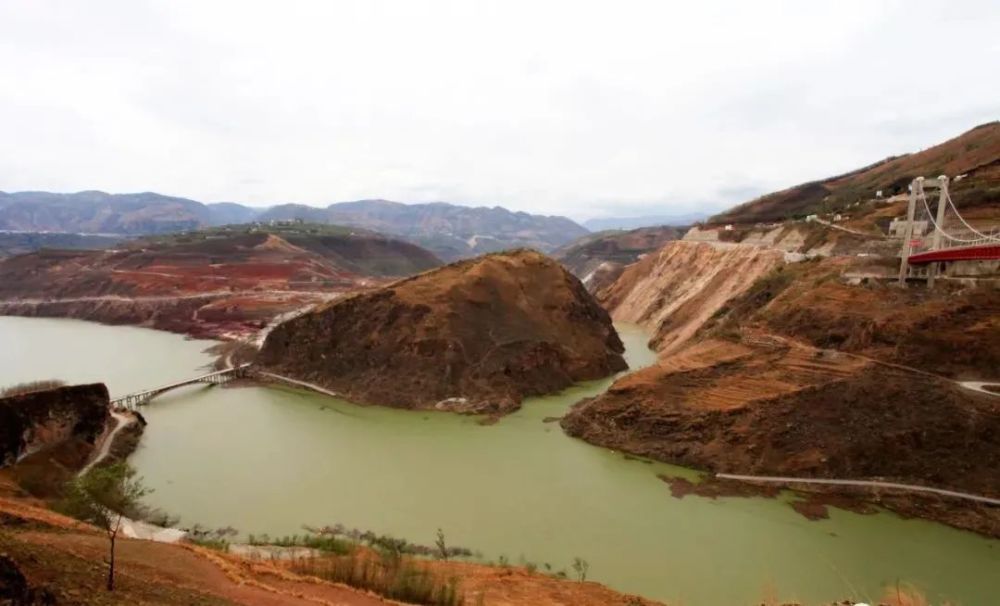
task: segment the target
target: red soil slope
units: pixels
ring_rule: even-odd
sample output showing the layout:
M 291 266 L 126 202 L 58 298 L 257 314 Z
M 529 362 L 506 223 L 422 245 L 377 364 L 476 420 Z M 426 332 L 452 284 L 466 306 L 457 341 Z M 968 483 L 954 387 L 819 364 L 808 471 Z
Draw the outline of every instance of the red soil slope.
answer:
M 320 302 L 342 293 L 386 281 L 390 277 L 424 270 L 439 264 L 434 256 L 416 246 L 370 234 L 282 234 L 245 231 L 221 232 L 161 237 L 132 243 L 123 248 L 100 251 L 41 251 L 0 261 L 0 313 L 31 316 L 63 316 L 121 324 L 138 324 L 204 336 L 233 336 L 255 331 L 278 315 Z
M 708 221 L 713 224 L 781 221 L 789 217 L 801 217 L 818 212 L 824 207 L 831 211 L 841 209 L 857 201 L 869 199 L 880 189 L 886 197 L 905 192 L 912 179 L 919 176 L 935 177 L 942 174 L 950 176 L 967 175 L 964 179 L 953 184 L 953 198 L 958 206 L 966 208 L 994 204 L 1000 201 L 1000 122 L 991 122 L 977 127 L 955 138 L 917 153 L 891 158 L 849 173 L 818 181 L 803 184 L 756 199 L 714 216 Z

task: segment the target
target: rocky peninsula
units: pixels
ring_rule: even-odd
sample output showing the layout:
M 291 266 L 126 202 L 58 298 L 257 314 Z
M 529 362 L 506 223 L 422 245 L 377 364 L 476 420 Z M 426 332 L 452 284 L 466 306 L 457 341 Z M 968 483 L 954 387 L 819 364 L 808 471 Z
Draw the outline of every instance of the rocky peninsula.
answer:
M 544 254 L 521 249 L 455 263 L 375 290 L 332 302 L 278 326 L 269 334 L 255 364 L 277 374 L 320 385 L 356 402 L 420 409 L 439 409 L 470 413 L 505 414 L 517 409 L 525 397 L 556 392 L 576 382 L 604 377 L 628 368 L 622 356 L 624 349 L 608 315 L 574 276 Z

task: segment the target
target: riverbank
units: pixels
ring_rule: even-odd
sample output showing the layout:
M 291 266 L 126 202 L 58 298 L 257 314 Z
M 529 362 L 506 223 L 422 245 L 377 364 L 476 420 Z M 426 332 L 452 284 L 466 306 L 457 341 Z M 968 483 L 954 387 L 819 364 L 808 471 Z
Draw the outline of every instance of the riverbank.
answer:
M 372 606 L 399 603 L 376 592 L 323 578 L 337 556 L 313 550 L 297 550 L 293 557 L 273 557 L 289 548 L 242 550 L 243 556 L 182 541 L 167 529 L 137 539 L 132 526 L 146 527 L 140 523 L 125 528 L 115 547 L 119 574 L 113 598 L 123 603 L 190 604 L 196 603 L 293 606 L 331 602 L 345 606 Z M 106 555 L 107 541 L 100 530 L 56 513 L 29 499 L 9 496 L 18 490 L 0 478 L 0 516 L 4 521 L 4 532 L 0 534 L 0 568 L 5 576 L 4 591 L 18 591 L 20 595 L 3 594 L 10 598 L 45 596 L 56 603 L 103 604 L 107 598 L 94 590 L 102 586 L 106 573 L 101 560 Z M 415 597 L 423 587 L 435 587 L 434 598 L 427 604 L 522 604 L 536 606 L 663 606 L 657 602 L 617 592 L 600 584 L 569 579 L 532 570 L 520 565 L 491 566 L 466 562 L 425 560 L 404 556 L 398 565 L 416 579 L 409 580 Z M 357 546 L 359 561 L 381 562 L 373 552 Z M 452 587 L 451 594 L 436 593 L 438 587 Z
M 198 339 L 213 339 L 231 341 L 250 341 L 276 318 L 304 307 L 315 305 L 339 296 L 341 292 L 262 292 L 248 291 L 243 293 L 221 292 L 210 292 L 171 296 L 134 297 L 130 296 L 111 296 L 52 298 L 33 300 L 11 299 L 0 301 L 0 315 L 49 318 L 65 318 L 90 321 L 111 325 L 130 325 L 172 332 Z
M 440 526 L 452 543 L 480 548 L 486 561 L 530 562 L 571 573 L 576 556 L 590 563 L 589 577 L 615 589 L 668 603 L 749 604 L 763 599 L 771 586 L 781 598 L 820 604 L 845 596 L 877 600 L 887 579 L 899 578 L 925 589 L 929 600 L 986 603 L 999 589 L 991 585 L 997 543 L 939 525 L 883 514 L 862 516 L 831 507 L 828 520 L 809 521 L 780 499 L 673 497 L 658 474 L 696 476 L 691 470 L 643 461 L 567 438 L 559 428 L 543 419 L 562 416 L 575 401 L 601 393 L 611 382 L 607 380 L 578 385 L 554 396 L 527 399 L 521 410 L 486 428 L 473 419 L 445 413 L 358 406 L 292 389 L 190 387 L 164 394 L 142 409 L 150 423 L 131 461 L 154 490 L 148 504 L 181 517 L 180 526 L 236 527 L 243 533 L 289 535 L 302 532 L 302 526 L 343 523 L 431 545 Z M 9 383 L 34 377 L 33 368 L 65 367 L 70 382 L 103 376 L 114 395 L 193 376 L 213 358 L 202 351 L 211 343 L 186 340 L 170 333 L 69 321 L 0 318 L 0 337 L 26 345 L 16 356 L 0 353 L 0 378 Z M 639 368 L 654 361 L 642 331 L 619 325 L 630 367 Z M 726 583 L 714 582 L 720 569 L 728 570 Z
M 610 448 L 714 473 L 880 481 L 935 487 L 1000 499 L 994 463 L 1000 455 L 1000 398 L 964 388 L 946 379 L 872 362 L 863 358 L 774 338 L 772 342 L 748 339 L 738 343 L 716 339 L 706 339 L 660 360 L 658 364 L 618 380 L 606 393 L 577 404 L 561 423 L 570 435 Z M 794 487 L 799 490 L 866 501 L 907 516 L 922 517 L 1000 539 L 1000 508 L 994 504 L 905 491 L 828 485 Z

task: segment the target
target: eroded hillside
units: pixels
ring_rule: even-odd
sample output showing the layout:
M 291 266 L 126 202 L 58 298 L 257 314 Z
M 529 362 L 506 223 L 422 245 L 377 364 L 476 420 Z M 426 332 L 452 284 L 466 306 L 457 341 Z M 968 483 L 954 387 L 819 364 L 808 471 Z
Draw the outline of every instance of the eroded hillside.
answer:
M 336 301 L 278 326 L 270 333 L 258 357 L 258 365 L 283 375 L 319 384 L 354 401 L 410 408 L 432 408 L 500 414 L 516 410 L 524 397 L 557 391 L 579 381 L 604 377 L 625 368 L 622 345 L 607 314 L 576 279 L 556 262 L 536 252 L 523 250 L 491 255 L 453 264 L 376 290 Z
M 747 290 L 755 281 L 783 263 L 783 254 L 779 251 L 753 247 L 716 247 L 709 244 L 688 242 L 670 242 L 654 253 L 626 268 L 616 281 L 598 294 L 598 298 L 616 321 L 639 324 L 654 333 L 650 344 L 662 355 L 675 351 L 692 338 L 702 325 L 730 300 Z
M 872 258 L 844 255 L 806 259 L 775 246 L 771 245 L 677 241 L 627 268 L 617 282 L 598 295 L 616 320 L 641 323 L 654 334 L 651 343 L 660 353 L 659 363 L 618 380 L 606 393 L 577 405 L 561 422 L 567 433 L 607 447 L 718 472 L 765 475 L 889 480 L 963 490 L 977 494 L 1000 495 L 1000 487 L 991 461 L 1000 460 L 1000 399 L 964 388 L 952 379 L 1000 380 L 1000 292 L 991 282 L 945 281 L 932 291 L 922 286 L 903 289 L 884 281 L 851 279 L 869 268 Z M 942 502 L 939 498 L 886 495 L 880 502 L 897 510 L 1000 536 L 1000 515 L 996 508 L 967 503 Z M 818 241 L 813 246 L 830 248 L 830 243 Z
M 659 362 L 616 381 L 606 393 L 578 404 L 561 422 L 568 433 L 607 447 L 713 471 L 753 475 L 888 480 L 1000 497 L 1000 485 L 993 462 L 1000 459 L 1000 398 L 964 385 L 962 381 L 1000 382 L 1000 286 L 994 262 L 975 262 L 951 268 L 931 289 L 921 280 L 902 288 L 896 283 L 902 241 L 890 229 L 891 222 L 906 213 L 907 197 L 895 195 L 915 176 L 944 172 L 955 177 L 954 197 L 966 222 L 987 233 L 1000 222 L 1000 123 L 982 126 L 946 144 L 828 180 L 766 196 L 715 218 L 720 224 L 694 227 L 682 238 L 626 267 L 597 297 L 617 321 L 638 323 L 650 331 Z M 903 493 L 862 493 L 858 495 L 910 515 L 919 515 L 1000 537 L 1000 510 L 986 505 Z M 774 222 L 779 218 L 808 214 L 809 220 Z

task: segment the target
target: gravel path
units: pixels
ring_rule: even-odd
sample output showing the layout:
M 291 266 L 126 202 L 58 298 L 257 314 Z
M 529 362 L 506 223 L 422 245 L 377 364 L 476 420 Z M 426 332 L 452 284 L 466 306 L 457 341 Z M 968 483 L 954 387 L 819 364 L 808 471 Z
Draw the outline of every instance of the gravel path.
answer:
M 946 496 L 965 499 L 995 505 L 1000 505 L 1000 499 L 960 492 L 917 485 L 878 481 L 807 478 L 802 478 L 775 476 L 763 476 L 716 473 L 715 478 L 752 482 L 758 482 L 792 484 L 815 484 L 870 487 L 875 488 L 885 488 L 916 492 L 926 492 Z
M 115 438 L 120 431 L 135 421 L 135 418 L 129 415 L 125 415 L 112 410 L 110 413 L 117 423 L 113 430 L 105 436 L 95 457 L 79 471 L 78 476 L 82 476 L 97 464 L 107 457 L 113 444 Z

